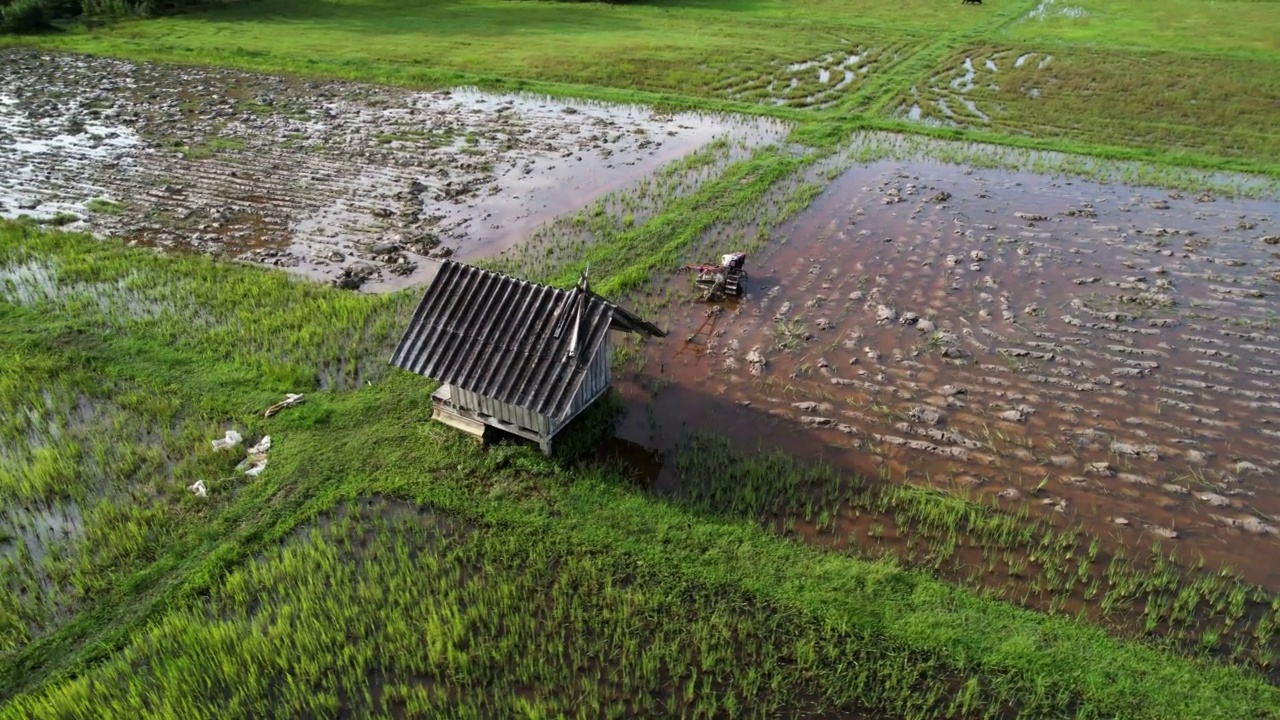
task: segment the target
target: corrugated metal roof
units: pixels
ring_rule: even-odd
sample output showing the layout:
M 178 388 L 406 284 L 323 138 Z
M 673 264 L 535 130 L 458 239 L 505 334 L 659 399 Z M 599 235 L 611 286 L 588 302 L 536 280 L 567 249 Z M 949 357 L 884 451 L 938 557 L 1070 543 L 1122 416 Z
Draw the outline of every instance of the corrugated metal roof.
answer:
M 666 333 L 586 289 L 560 290 L 452 261 L 445 261 L 428 287 L 390 360 L 393 366 L 558 419 L 568 412 L 571 401 L 586 375 L 587 365 L 611 328 L 660 336 Z

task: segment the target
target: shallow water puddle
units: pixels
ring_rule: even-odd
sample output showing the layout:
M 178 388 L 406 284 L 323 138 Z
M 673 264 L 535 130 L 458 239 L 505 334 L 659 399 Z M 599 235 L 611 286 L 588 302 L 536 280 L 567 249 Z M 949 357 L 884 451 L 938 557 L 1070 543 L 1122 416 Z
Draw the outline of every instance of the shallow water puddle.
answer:
M 982 59 L 980 68 L 973 57 L 966 57 L 955 69 L 930 78 L 924 92 L 914 86 L 897 108 L 896 115 L 905 119 L 932 124 L 956 125 L 966 122 L 990 123 L 991 111 L 981 109 L 970 94 L 974 88 L 981 87 L 991 90 L 999 90 L 1000 85 L 997 81 L 1000 63 L 1007 58 L 1012 60 L 1012 67 L 1016 71 L 1039 56 L 1035 71 L 1043 70 L 1052 60 L 1052 56 L 1026 53 L 1014 57 L 1011 50 L 1002 50 Z M 1022 83 L 1022 91 L 1032 97 L 1040 97 L 1040 89 Z M 968 116 L 962 117 L 952 109 L 961 104 L 968 110 Z M 922 111 L 930 106 L 937 109 L 937 113 L 927 114 Z M 1021 83 L 1016 72 L 1010 82 Z
M 103 193 L 103 186 L 90 181 L 82 175 L 93 166 L 112 165 L 140 143 L 137 135 L 127 127 L 89 122 L 77 116 L 60 116 L 24 110 L 22 100 L 0 89 L 0 218 L 13 218 L 24 215 L 46 220 L 61 214 L 82 215 L 89 200 Z M 54 174 L 51 168 L 55 158 L 60 165 L 55 172 L 65 174 L 69 181 L 49 188 L 43 193 L 30 192 L 30 188 Z
M 802 217 L 780 231 L 766 256 L 749 258 L 749 298 L 717 315 L 702 304 L 681 306 L 667 321 L 671 336 L 651 349 L 645 373 L 661 379 L 646 395 L 651 411 L 630 414 L 625 439 L 667 447 L 684 431 L 668 418 L 682 417 L 684 428 L 721 428 L 750 444 L 776 444 L 874 475 L 877 462 L 892 467 L 894 477 L 959 486 L 1016 503 L 1040 490 L 1037 509 L 1084 521 L 1113 535 L 1172 538 L 1278 586 L 1280 566 L 1272 563 L 1280 499 L 1275 483 L 1280 454 L 1280 203 L 1185 196 L 1128 187 L 1056 180 L 1027 173 L 973 172 L 939 163 L 882 162 L 845 173 Z
M 24 554 L 19 544 L 24 546 L 34 565 L 38 566 L 54 545 L 73 541 L 83 535 L 83 521 L 79 506 L 73 501 L 63 501 L 56 504 L 41 503 L 20 507 L 7 508 L 0 517 L 0 537 L 7 538 L 4 542 L 0 542 L 0 557 L 16 558 Z
M 952 79 L 950 83 L 951 87 L 961 92 L 965 92 L 972 88 L 973 84 L 973 80 L 976 75 L 976 71 L 971 58 L 966 58 L 962 66 L 964 74 Z
M 798 62 L 776 60 L 768 63 L 762 68 L 758 67 L 743 70 L 742 74 L 727 79 L 720 89 L 726 97 L 741 101 L 800 107 L 827 108 L 833 107 L 884 62 L 896 60 L 899 55 L 895 47 L 870 47 L 853 44 L 842 38 L 840 44 L 848 48 Z
M 78 302 L 94 304 L 104 319 L 126 319 L 157 318 L 166 314 L 187 310 L 171 300 L 151 297 L 137 286 L 139 275 L 135 273 L 107 282 L 84 283 L 60 280 L 55 266 L 46 259 L 0 264 L 0 300 L 21 305 L 37 305 L 50 302 L 53 309 L 61 303 Z
M 1088 13 L 1085 9 L 1077 6 L 1059 6 L 1056 0 L 1040 0 L 1038 5 L 1027 14 L 1026 19 L 1041 21 L 1055 17 L 1065 17 L 1075 19 L 1086 17 Z
M 34 304 L 54 298 L 58 295 L 54 270 L 46 261 L 26 260 L 21 262 L 0 265 L 0 298 L 7 302 L 26 305 Z
M 472 258 L 497 252 L 526 238 L 536 226 L 623 187 L 719 137 L 752 145 L 780 138 L 787 127 L 772 120 L 723 118 L 691 114 L 660 116 L 647 108 L 465 91 L 426 93 L 352 84 L 303 81 L 211 68 L 181 68 L 7 49 L 0 67 L 0 215 L 50 217 L 65 212 L 88 218 L 91 229 L 148 246 L 186 248 L 237 256 L 322 278 L 337 277 L 357 262 L 374 270 L 363 289 L 389 290 L 417 282 L 417 263 L 426 255 Z

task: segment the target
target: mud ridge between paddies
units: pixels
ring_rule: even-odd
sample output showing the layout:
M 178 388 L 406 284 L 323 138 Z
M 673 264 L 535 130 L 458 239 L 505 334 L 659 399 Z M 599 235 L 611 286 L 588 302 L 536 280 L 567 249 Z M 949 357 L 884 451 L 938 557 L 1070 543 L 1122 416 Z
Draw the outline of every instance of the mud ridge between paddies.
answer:
M 468 260 L 511 248 L 548 219 L 576 210 L 719 138 L 752 145 L 780 137 L 787 127 L 773 120 L 724 118 L 695 114 L 665 115 L 644 108 L 460 90 L 425 93 L 349 83 L 296 80 L 221 69 L 160 66 L 83 56 L 0 49 L 0 217 L 33 216 L 72 229 L 86 228 L 146 246 L 214 252 L 283 267 L 355 288 L 384 291 L 419 283 L 428 274 L 421 259 L 454 255 Z

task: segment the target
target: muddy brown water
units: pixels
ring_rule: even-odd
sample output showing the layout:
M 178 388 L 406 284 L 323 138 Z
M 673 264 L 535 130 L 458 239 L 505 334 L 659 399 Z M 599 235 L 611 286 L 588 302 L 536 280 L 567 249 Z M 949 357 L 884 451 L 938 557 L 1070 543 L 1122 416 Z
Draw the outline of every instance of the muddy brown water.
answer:
M 851 470 L 874 475 L 887 463 L 894 478 L 965 489 L 1008 506 L 1027 501 L 1048 518 L 1077 522 L 1127 545 L 1162 541 L 1237 569 L 1253 582 L 1280 589 L 1280 563 L 1274 562 L 1280 498 L 1275 482 L 1280 459 L 1280 202 L 1214 198 L 997 171 L 972 171 L 941 163 L 888 161 L 854 168 L 835 181 L 809 209 L 780 231 L 764 255 L 748 258 L 749 296 L 717 308 L 691 302 L 672 307 L 664 321 L 671 335 L 650 345 L 643 374 L 652 380 L 622 385 L 634 405 L 620 433 L 627 440 L 667 450 L 692 429 L 728 433 L 746 447 L 797 448 Z M 675 481 L 668 461 L 658 485 Z M 672 280 L 691 299 L 687 276 Z
M 464 259 L 494 254 L 521 241 L 543 222 L 588 204 L 719 138 L 750 145 L 778 139 L 787 127 L 773 120 L 659 114 L 648 108 L 463 90 L 427 93 L 349 83 L 304 81 L 212 68 L 176 67 L 17 49 L 0 50 L 0 217 L 29 216 L 46 219 L 62 214 L 72 228 L 119 236 L 143 245 L 221 253 L 330 280 L 355 263 L 371 264 L 375 272 L 362 289 L 382 292 L 420 283 L 417 265 L 424 255 L 448 253 Z M 399 249 L 374 254 L 379 243 Z

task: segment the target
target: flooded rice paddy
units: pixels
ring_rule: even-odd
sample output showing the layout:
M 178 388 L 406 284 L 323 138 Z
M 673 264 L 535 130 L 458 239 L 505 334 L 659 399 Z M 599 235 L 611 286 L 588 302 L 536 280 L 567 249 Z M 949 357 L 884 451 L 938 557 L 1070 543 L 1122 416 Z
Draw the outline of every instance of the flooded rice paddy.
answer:
M 735 120 L 688 114 L 663 115 L 646 108 L 467 91 L 415 92 L 349 83 L 305 81 L 208 68 L 182 68 L 10 49 L 0 52 L 0 217 L 34 216 L 68 227 L 119 236 L 142 245 L 219 253 L 283 267 L 351 287 L 385 291 L 416 283 L 423 256 L 479 257 L 511 247 L 549 219 L 577 209 L 720 137 L 751 145 L 780 137 L 786 127 L 769 120 Z
M 657 379 L 643 389 L 646 412 L 632 412 L 622 432 L 625 439 L 665 449 L 691 430 L 727 432 L 749 446 L 783 447 L 860 472 L 955 488 L 1006 507 L 1030 504 L 1045 518 L 1068 518 L 1127 545 L 1160 540 L 1233 566 L 1254 582 L 1280 587 L 1280 568 L 1272 560 L 1280 531 L 1280 494 L 1275 488 L 1280 449 L 1280 204 L 1048 178 L 1028 173 L 970 170 L 943 163 L 882 161 L 854 168 L 835 181 L 805 213 L 777 233 L 763 256 L 748 258 L 749 294 L 741 303 L 694 304 L 687 275 L 674 280 L 684 298 L 665 320 L 671 336 L 650 348 L 644 374 Z

